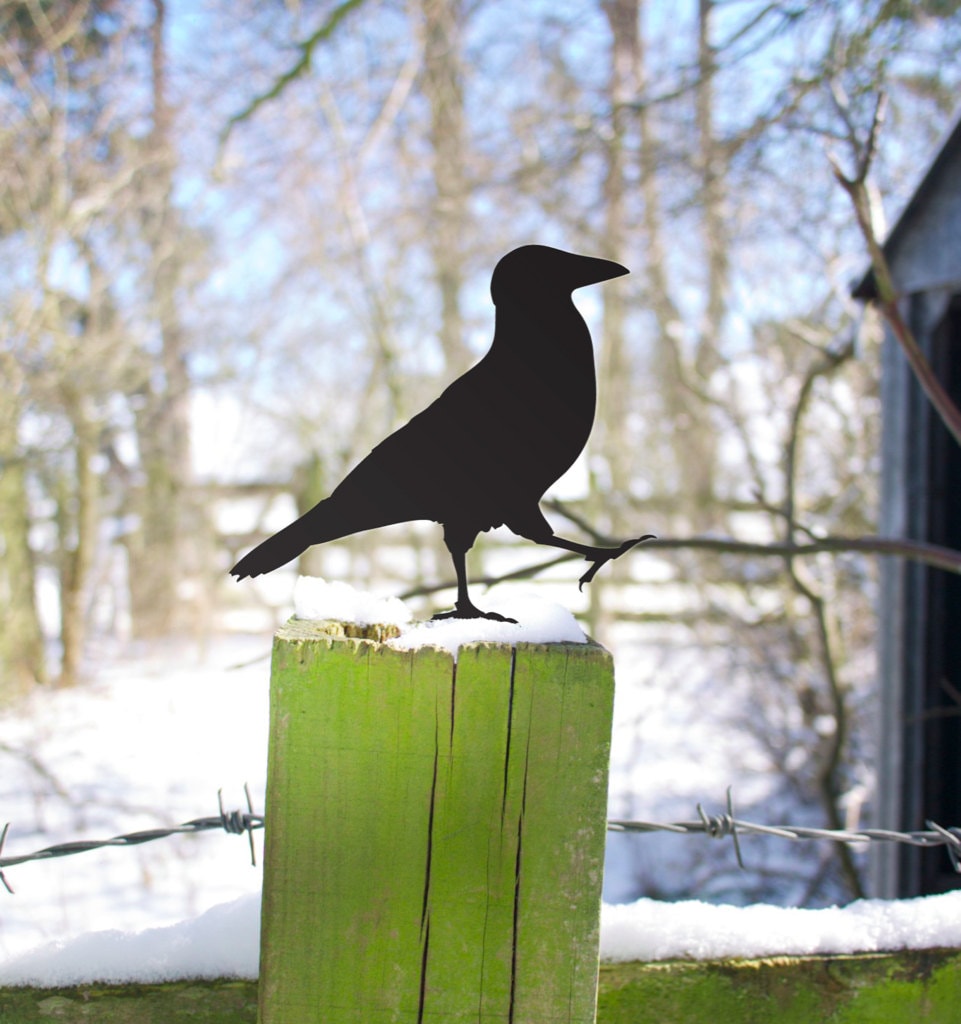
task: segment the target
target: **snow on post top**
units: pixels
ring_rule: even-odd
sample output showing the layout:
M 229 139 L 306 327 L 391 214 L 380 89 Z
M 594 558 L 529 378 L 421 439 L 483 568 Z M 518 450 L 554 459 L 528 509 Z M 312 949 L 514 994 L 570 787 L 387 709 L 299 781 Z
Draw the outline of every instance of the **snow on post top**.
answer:
M 489 642 L 508 644 L 527 643 L 586 643 L 588 639 L 570 612 L 561 606 L 532 595 L 514 592 L 491 598 L 491 609 L 517 622 L 501 622 L 488 619 L 447 619 L 416 623 L 408 607 L 397 598 L 381 598 L 355 589 L 348 584 L 301 576 L 297 581 L 294 592 L 295 617 L 299 619 L 325 619 L 361 625 L 382 624 L 399 626 L 400 635 L 386 642 L 395 649 L 408 650 L 429 646 L 445 649 L 456 657 L 458 648 L 468 643 Z
M 299 576 L 294 587 L 294 613 L 296 618 L 306 620 L 331 620 L 362 625 L 378 624 L 404 626 L 412 621 L 412 613 L 402 601 L 394 597 L 384 598 L 358 590 L 346 583 L 340 582 L 329 582 L 319 577 Z

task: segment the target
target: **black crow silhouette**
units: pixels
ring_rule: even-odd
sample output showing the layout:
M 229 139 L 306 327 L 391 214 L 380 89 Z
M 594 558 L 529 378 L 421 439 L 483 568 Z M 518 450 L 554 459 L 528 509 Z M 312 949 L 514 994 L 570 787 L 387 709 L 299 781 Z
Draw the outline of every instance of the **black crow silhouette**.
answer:
M 465 556 L 479 532 L 503 525 L 533 542 L 579 553 L 592 564 L 579 583 L 589 583 L 599 568 L 651 535 L 628 540 L 614 548 L 585 545 L 556 536 L 538 506 L 542 495 L 574 462 L 588 441 L 595 413 L 596 389 L 593 350 L 588 328 L 572 301 L 573 290 L 630 273 L 620 264 L 539 245 L 527 245 L 511 251 L 498 262 L 491 279 L 491 296 L 497 312 L 491 350 L 474 366 L 445 389 L 433 403 L 374 448 L 326 499 L 246 555 L 229 571 L 239 579 L 270 572 L 300 555 L 307 547 L 377 527 L 420 519 L 439 522 L 457 574 L 456 608 L 434 617 L 505 619 L 502 615 L 480 611 L 469 599 Z

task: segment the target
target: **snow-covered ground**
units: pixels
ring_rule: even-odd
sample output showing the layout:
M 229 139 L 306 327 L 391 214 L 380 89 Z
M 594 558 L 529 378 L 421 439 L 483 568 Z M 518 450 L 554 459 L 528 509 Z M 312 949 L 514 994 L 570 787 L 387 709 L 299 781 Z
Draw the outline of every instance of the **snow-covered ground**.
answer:
M 189 643 L 166 645 L 163 650 L 127 652 L 120 658 L 97 654 L 98 674 L 83 686 L 72 690 L 37 690 L 26 703 L 0 717 L 0 825 L 11 823 L 3 855 L 14 856 L 64 841 L 103 838 L 217 814 L 217 792 L 222 788 L 227 808 L 244 807 L 243 783 L 249 783 L 257 812 L 263 810 L 267 733 L 270 636 L 221 639 L 202 652 Z M 247 839 L 218 832 L 174 837 L 126 849 L 111 848 L 8 868 L 4 873 L 14 895 L 0 888 L 0 961 L 41 942 L 104 929 L 136 930 L 178 922 L 238 896 L 260 891 L 261 875 L 251 864 Z M 263 833 L 255 833 L 259 863 Z
M 0 720 L 0 823 L 11 821 L 4 856 L 15 856 L 59 841 L 109 836 L 215 814 L 220 787 L 228 808 L 243 807 L 243 782 L 249 782 L 257 812 L 263 808 L 266 757 L 269 635 L 220 638 L 203 651 L 185 642 L 147 651 L 93 652 L 98 671 L 88 684 L 75 690 L 41 691 Z M 0 984 L 33 983 L 55 984 L 97 978 L 149 980 L 175 976 L 255 975 L 257 967 L 260 870 L 251 866 L 246 838 L 214 832 L 172 837 L 138 847 L 112 848 L 7 868 L 5 875 L 15 894 L 0 889 Z M 735 956 L 961 946 L 961 891 L 939 897 L 893 903 L 866 900 L 843 909 L 801 910 L 768 906 L 734 907 L 687 901 L 672 904 L 649 900 L 603 908 L 602 955 L 614 959 Z M 578 639 L 579 629 L 564 609 L 536 607 L 527 600 L 486 603 L 535 627 L 537 635 L 508 624 L 483 624 L 509 633 L 508 640 Z M 441 641 L 447 647 L 469 638 L 476 625 L 452 622 L 431 627 L 405 626 L 405 643 Z M 297 610 L 317 614 L 326 595 L 309 584 Z M 630 750 L 619 750 L 615 727 L 614 771 L 629 783 Z M 629 886 L 609 861 L 607 897 L 616 900 Z M 665 762 L 679 734 L 671 733 L 664 749 L 648 748 L 644 757 Z M 361 601 L 353 616 L 363 619 L 370 610 Z M 262 853 L 262 832 L 255 833 L 258 862 Z M 619 679 L 619 702 L 629 692 Z M 628 718 L 639 713 L 636 707 L 620 712 Z

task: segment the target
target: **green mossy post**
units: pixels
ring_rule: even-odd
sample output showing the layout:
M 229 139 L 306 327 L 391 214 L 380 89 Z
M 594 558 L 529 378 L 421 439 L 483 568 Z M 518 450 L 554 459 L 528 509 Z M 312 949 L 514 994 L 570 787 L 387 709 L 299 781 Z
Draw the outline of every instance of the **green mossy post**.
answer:
M 385 645 L 382 628 L 371 627 L 370 638 L 345 636 L 340 624 L 292 621 L 276 635 L 273 655 L 260 996 L 260 1024 L 370 1024 L 374 1022 L 497 1022 L 501 1024 L 592 1024 L 595 1018 L 599 926 L 614 672 L 610 655 L 596 644 L 472 645 L 461 649 L 458 661 L 434 647 L 403 653 Z

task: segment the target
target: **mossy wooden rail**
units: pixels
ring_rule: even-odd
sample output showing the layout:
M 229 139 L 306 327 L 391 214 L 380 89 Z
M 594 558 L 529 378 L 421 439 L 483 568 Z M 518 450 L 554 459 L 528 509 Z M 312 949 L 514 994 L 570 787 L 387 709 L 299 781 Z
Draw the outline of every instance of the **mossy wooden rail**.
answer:
M 744 961 L 601 964 L 597 1024 L 787 1024 L 957 1024 L 961 1002 L 961 952 L 953 949 L 853 956 L 786 957 Z M 220 980 L 175 982 L 162 985 L 86 985 L 57 989 L 0 989 L 0 1023 L 5 1024 L 220 1024 L 254 1024 L 257 1020 L 257 981 Z
M 600 905 L 613 696 L 611 656 L 596 644 L 472 645 L 461 648 L 458 660 L 437 648 L 395 651 L 376 629 L 373 637 L 344 637 L 340 625 L 292 621 L 276 635 L 272 673 L 260 999 L 261 1024 L 368 1024 L 372 1021 L 589 1024 L 595 1020 Z

